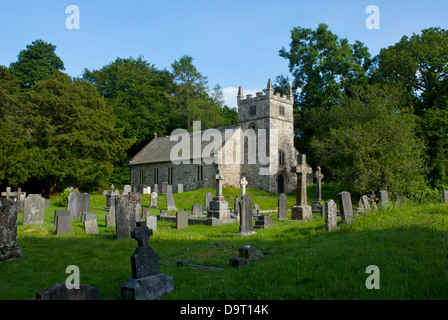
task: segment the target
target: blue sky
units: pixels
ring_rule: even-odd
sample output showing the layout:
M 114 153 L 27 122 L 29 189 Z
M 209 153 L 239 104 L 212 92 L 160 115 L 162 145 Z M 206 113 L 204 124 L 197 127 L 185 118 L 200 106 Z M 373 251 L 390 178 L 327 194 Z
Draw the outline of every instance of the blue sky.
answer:
M 332 32 L 342 38 L 346 38 L 352 43 L 356 40 L 362 41 L 374 56 L 383 48 L 398 42 L 404 34 L 409 36 L 426 28 L 439 26 L 448 30 L 448 0 L 417 1 L 413 0 L 384 1 L 376 0 L 336 0 L 314 1 L 288 0 L 268 1 L 260 0 L 192 0 L 156 1 L 131 0 L 126 1 L 100 0 L 83 1 L 85 0 L 10 1 L 0 0 L 0 64 L 8 66 L 17 59 L 18 53 L 34 40 L 41 39 L 57 46 L 56 53 L 64 62 L 67 75 L 80 76 L 84 68 L 98 69 L 119 57 L 124 58 L 141 56 L 161 69 L 171 70 L 171 63 L 185 54 L 191 55 L 198 70 L 207 77 L 211 88 L 218 84 L 224 89 L 226 103 L 233 108 L 236 104 L 236 88 L 241 85 L 245 94 L 259 91 L 266 86 L 267 80 L 281 74 L 289 76 L 288 61 L 278 56 L 280 48 L 289 46 L 291 28 L 298 26 L 315 29 L 319 23 L 326 23 Z M 70 16 L 65 12 L 68 5 L 76 5 L 80 12 L 80 29 L 66 29 L 66 19 Z M 367 29 L 365 20 L 370 16 L 365 11 L 370 4 L 379 7 L 380 29 Z

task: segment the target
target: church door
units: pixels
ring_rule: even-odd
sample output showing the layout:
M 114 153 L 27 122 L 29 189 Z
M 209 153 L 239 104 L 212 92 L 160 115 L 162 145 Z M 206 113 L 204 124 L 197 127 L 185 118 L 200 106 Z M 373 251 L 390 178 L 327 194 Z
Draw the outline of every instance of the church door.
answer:
M 284 174 L 280 174 L 278 177 L 278 194 L 284 193 L 285 191 L 285 179 L 283 175 Z

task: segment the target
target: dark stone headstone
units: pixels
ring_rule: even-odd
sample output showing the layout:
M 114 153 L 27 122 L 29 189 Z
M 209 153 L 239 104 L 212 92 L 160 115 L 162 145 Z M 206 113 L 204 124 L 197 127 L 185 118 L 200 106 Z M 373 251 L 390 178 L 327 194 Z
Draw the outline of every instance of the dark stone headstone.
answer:
M 242 196 L 240 203 L 240 222 L 239 233 L 236 235 L 244 236 L 251 235 L 255 233 L 253 223 L 252 201 L 251 200 L 249 195 L 246 194 Z
M 55 213 L 54 222 L 56 226 L 56 235 L 61 235 L 70 234 L 71 232 L 71 219 L 70 212 L 67 210 L 62 209 L 60 210 L 56 210 Z
M 131 258 L 132 274 L 134 279 L 143 278 L 149 276 L 159 274 L 158 254 L 148 245 L 148 240 L 153 234 L 152 230 L 147 228 L 146 224 L 142 222 L 138 222 L 136 228 L 132 232 L 132 238 L 136 239 L 138 243 L 138 246 L 135 251 Z
M 255 228 L 268 228 L 273 226 L 273 222 L 271 219 L 270 215 L 260 215 L 259 214 L 258 219 L 255 223 Z
M 22 256 L 22 252 L 21 248 L 17 244 L 17 207 L 15 203 L 11 200 L 4 198 L 0 198 L 0 261 L 8 260 L 9 259 Z

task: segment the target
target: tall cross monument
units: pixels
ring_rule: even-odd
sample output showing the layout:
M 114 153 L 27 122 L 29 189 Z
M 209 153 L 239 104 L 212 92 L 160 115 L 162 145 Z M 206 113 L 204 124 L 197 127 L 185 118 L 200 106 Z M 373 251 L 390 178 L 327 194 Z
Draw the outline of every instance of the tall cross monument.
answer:
M 312 173 L 312 169 L 307 166 L 306 161 L 306 154 L 299 155 L 298 163 L 298 167 L 294 166 L 291 168 L 293 172 L 297 174 L 297 186 L 296 205 L 292 207 L 291 220 L 307 220 L 312 219 L 312 211 L 311 207 L 307 203 L 307 174 Z

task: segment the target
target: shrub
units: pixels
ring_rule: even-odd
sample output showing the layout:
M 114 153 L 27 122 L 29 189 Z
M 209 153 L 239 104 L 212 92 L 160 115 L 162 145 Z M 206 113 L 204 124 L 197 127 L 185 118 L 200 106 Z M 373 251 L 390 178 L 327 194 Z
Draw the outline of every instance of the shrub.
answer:
M 54 202 L 56 206 L 65 207 L 67 207 L 68 201 L 68 196 L 71 192 L 71 190 L 69 189 L 65 189 Z

